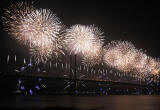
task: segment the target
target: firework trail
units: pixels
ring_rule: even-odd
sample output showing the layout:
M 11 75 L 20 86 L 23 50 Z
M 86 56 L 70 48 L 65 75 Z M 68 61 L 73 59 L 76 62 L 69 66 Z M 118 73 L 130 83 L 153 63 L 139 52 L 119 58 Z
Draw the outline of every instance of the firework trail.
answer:
M 59 54 L 64 52 L 63 51 L 62 48 L 64 43 L 63 42 L 63 38 L 59 35 L 62 25 L 58 17 L 49 10 L 47 9 L 36 9 L 31 5 L 26 4 L 28 3 L 21 2 L 14 5 L 12 5 L 7 9 L 6 10 L 5 16 L 3 18 L 3 23 L 5 26 L 7 30 L 15 39 L 21 43 L 29 46 L 31 55 L 33 56 L 36 62 L 37 63 L 41 62 L 45 63 L 50 57 L 50 59 L 53 58 L 58 57 Z
M 68 29 L 66 31 L 66 38 L 65 40 L 67 49 L 70 53 L 71 54 L 75 54 L 84 57 L 83 61 L 84 63 L 88 63 L 92 64 L 94 63 L 98 63 L 100 59 L 100 54 L 103 43 L 103 34 L 98 28 L 93 25 L 88 26 L 80 25 L 75 25 Z
M 141 50 L 136 49 L 132 43 L 125 41 L 112 41 L 112 42 L 105 46 L 104 51 L 104 58 L 103 58 L 106 64 L 121 71 L 126 72 L 131 72 L 140 73 L 140 75 L 153 74 L 158 74 L 158 73 L 160 69 L 160 64 L 157 60 L 152 58 L 148 56 Z

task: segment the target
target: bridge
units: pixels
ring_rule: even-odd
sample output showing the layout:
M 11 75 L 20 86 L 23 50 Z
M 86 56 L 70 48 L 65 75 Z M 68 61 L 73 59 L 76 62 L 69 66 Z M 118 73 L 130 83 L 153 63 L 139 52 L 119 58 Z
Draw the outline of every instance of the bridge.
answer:
M 29 94 L 33 95 L 38 94 L 44 95 L 59 94 L 69 94 L 90 95 L 99 95 L 118 94 L 159 94 L 159 84 L 152 82 L 151 83 L 147 85 L 148 84 L 138 82 L 138 83 L 112 81 L 102 80 L 96 80 L 80 79 L 60 78 L 35 75 L 35 76 L 22 75 L 18 74 L 14 75 L 8 75 L 1 74 L 0 79 L 0 87 L 3 87 L 3 91 L 2 89 L 1 94 L 7 94 L 20 93 L 24 95 L 29 95 Z
M 34 65 L 34 64 L 30 62 L 26 63 L 20 63 L 14 62 L 10 63 L 8 60 L 6 64 L 3 62 L 0 66 L 0 87 L 4 87 L 1 93 L 6 94 L 20 93 L 26 95 L 40 94 L 44 95 L 55 94 L 89 94 L 96 95 L 119 94 L 159 94 L 160 92 L 160 80 L 159 75 L 154 75 L 142 76 L 131 72 L 129 73 L 124 73 L 111 68 L 104 67 L 104 65 L 99 65 L 95 67 L 93 67 L 82 65 L 77 61 L 73 59 L 72 63 L 66 62 L 68 61 L 62 62 L 49 62 L 49 64 L 43 65 Z

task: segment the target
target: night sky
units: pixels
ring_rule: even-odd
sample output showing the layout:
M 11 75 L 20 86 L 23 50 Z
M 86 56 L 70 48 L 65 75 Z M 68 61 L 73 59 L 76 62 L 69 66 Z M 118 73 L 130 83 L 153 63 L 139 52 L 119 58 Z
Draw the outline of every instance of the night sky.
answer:
M 160 15 L 158 3 L 154 3 L 146 2 L 147 1 L 133 3 L 129 2 L 130 3 L 122 2 L 101 2 L 74 1 L 76 2 L 65 0 L 61 1 L 47 0 L 35 0 L 34 5 L 35 3 L 35 7 L 40 8 L 44 8 L 51 9 L 61 20 L 67 27 L 71 26 L 75 24 L 91 25 L 94 24 L 94 25 L 99 27 L 104 33 L 106 39 L 106 43 L 111 41 L 114 40 L 121 40 L 130 41 L 134 44 L 136 48 L 146 50 L 147 54 L 153 57 L 160 57 L 159 44 L 159 39 L 160 35 L 159 28 L 160 24 L 159 13 Z M 13 54 L 19 54 L 26 55 L 27 53 L 27 48 L 19 44 L 13 39 L 4 31 L 2 26 L 2 22 L 0 22 L 0 52 L 1 56 L 4 56 L 8 54 L 8 53 Z M 21 0 L 4 0 L 0 2 L 0 16 L 4 15 L 3 14 L 4 8 L 6 8 L 11 4 Z

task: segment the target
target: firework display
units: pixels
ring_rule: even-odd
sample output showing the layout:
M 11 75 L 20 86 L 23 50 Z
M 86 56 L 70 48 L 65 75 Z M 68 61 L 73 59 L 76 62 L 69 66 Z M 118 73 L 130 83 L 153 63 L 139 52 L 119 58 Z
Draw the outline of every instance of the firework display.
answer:
M 140 50 L 136 49 L 132 43 L 131 42 L 123 41 L 113 41 L 107 45 L 104 50 L 104 59 L 105 63 L 112 67 L 124 72 L 129 72 L 142 73 L 139 75 L 142 75 L 150 73 L 154 74 L 158 74 L 160 65 L 158 61 L 148 56 Z
M 68 29 L 66 31 L 66 38 L 65 42 L 66 42 L 67 49 L 70 53 L 71 54 L 76 54 L 84 57 L 83 61 L 86 63 L 89 62 L 92 64 L 95 63 L 99 63 L 100 59 L 101 47 L 102 49 L 103 41 L 103 33 L 96 27 L 92 25 L 90 26 L 79 25 L 75 25 Z
M 151 74 L 157 75 L 160 70 L 160 64 L 159 60 L 148 56 L 141 50 L 136 49 L 134 45 L 130 42 L 126 41 L 113 41 L 109 43 L 103 47 L 104 43 L 104 39 L 103 32 L 99 31 L 101 30 L 93 25 L 88 26 L 77 24 L 79 25 L 74 25 L 67 29 L 63 29 L 62 24 L 56 14 L 52 13 L 52 11 L 48 9 L 37 9 L 31 5 L 25 2 L 21 2 L 12 5 L 6 9 L 3 17 L 2 17 L 5 30 L 14 38 L 20 43 L 29 47 L 29 51 L 35 62 L 39 64 L 40 62 L 45 63 L 49 60 L 56 58 L 58 59 L 58 56 L 66 53 L 63 51 L 67 51 L 70 55 L 77 55 L 82 61 L 83 65 L 89 65 L 91 66 L 105 62 L 106 65 L 116 69 L 122 72 L 132 72 L 140 74 L 140 76 Z M 7 63 L 9 62 L 10 56 L 8 56 Z M 17 59 L 15 55 L 15 63 Z M 61 34 L 61 32 L 62 31 L 65 33 Z
M 9 35 L 13 39 L 26 49 L 30 56 L 24 55 L 21 54 L 26 54 L 26 51 L 17 53 L 17 49 L 13 52 L 14 49 L 0 58 L 0 75 L 1 85 L 3 88 L 1 94 L 5 93 L 10 95 L 13 94 L 19 94 L 22 96 L 37 96 L 44 95 L 48 96 L 53 95 L 66 94 L 74 95 L 72 94 L 87 95 L 92 94 L 92 95 L 125 94 L 160 94 L 160 60 L 149 56 L 141 49 L 136 48 L 131 42 L 118 40 L 116 41 L 105 41 L 104 33 L 99 28 L 94 25 L 89 25 L 77 24 L 70 26 L 64 26 L 56 14 L 51 11 L 53 10 L 47 9 L 37 8 L 31 3 L 21 1 L 21 2 L 11 5 L 4 10 L 4 14 L 2 17 L 2 22 L 4 29 Z M 112 36 L 112 32 L 106 35 Z M 8 47 L 10 47 L 10 41 Z

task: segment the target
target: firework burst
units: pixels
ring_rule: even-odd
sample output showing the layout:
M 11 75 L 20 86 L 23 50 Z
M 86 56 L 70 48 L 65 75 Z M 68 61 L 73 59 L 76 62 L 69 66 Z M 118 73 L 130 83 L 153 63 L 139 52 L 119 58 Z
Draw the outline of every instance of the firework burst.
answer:
M 160 66 L 158 61 L 150 57 L 149 57 L 141 50 L 136 49 L 132 43 L 125 41 L 113 41 L 106 46 L 105 45 L 104 54 L 104 60 L 106 64 L 121 71 L 126 72 L 131 72 L 140 73 L 140 75 L 153 74 L 158 74 Z
M 127 42 L 123 42 L 117 41 L 119 42 L 113 41 L 107 45 L 104 50 L 104 60 L 109 66 L 114 67 L 122 71 L 130 71 L 131 66 L 132 68 L 132 63 L 134 59 L 134 54 L 131 54 L 136 52 L 134 52 L 135 50 L 135 49 L 133 45 L 131 43 Z
M 62 26 L 61 27 L 61 22 L 60 22 L 58 17 L 49 10 L 44 9 L 40 9 L 32 12 L 23 22 L 21 26 L 24 27 L 22 28 L 24 29 L 19 31 L 26 36 L 28 41 L 32 41 L 30 42 L 31 48 L 31 53 L 35 59 L 38 59 L 35 61 L 39 61 L 36 63 L 42 62 L 46 62 L 48 58 L 54 58 L 59 56 L 59 54 L 63 53 L 63 43 L 64 45 L 63 38 L 59 36 L 61 35 L 59 34 Z
M 47 9 L 36 9 L 32 7 L 34 6 L 22 2 L 15 5 L 11 5 L 6 11 L 5 15 L 3 18 L 3 22 L 6 27 L 7 31 L 19 42 L 21 43 L 29 46 L 31 55 L 35 58 L 37 63 L 41 62 L 45 62 L 49 59 L 48 58 L 58 57 L 59 53 L 63 53 L 62 48 L 64 43 L 63 42 L 63 38 L 61 38 L 59 34 L 62 26 L 62 24 L 57 16 Z
M 26 43 L 28 42 L 32 44 L 33 45 L 38 45 L 49 44 L 49 42 L 56 40 L 60 31 L 61 27 L 61 22 L 60 22 L 58 17 L 49 10 L 47 9 L 38 9 L 33 11 L 21 21 L 21 23 L 18 27 L 18 31 L 20 35 L 18 35 L 22 38 L 17 39 L 20 41 Z
M 82 60 L 86 63 L 89 62 L 93 64 L 93 62 L 99 63 L 95 61 L 99 61 L 100 56 L 100 52 L 103 44 L 103 34 L 98 28 L 93 26 L 94 25 L 89 26 L 79 25 L 75 25 L 73 26 L 69 29 L 66 30 L 66 39 L 65 41 L 67 46 L 67 50 L 71 53 L 69 54 L 74 54 L 79 55 L 85 58 Z

